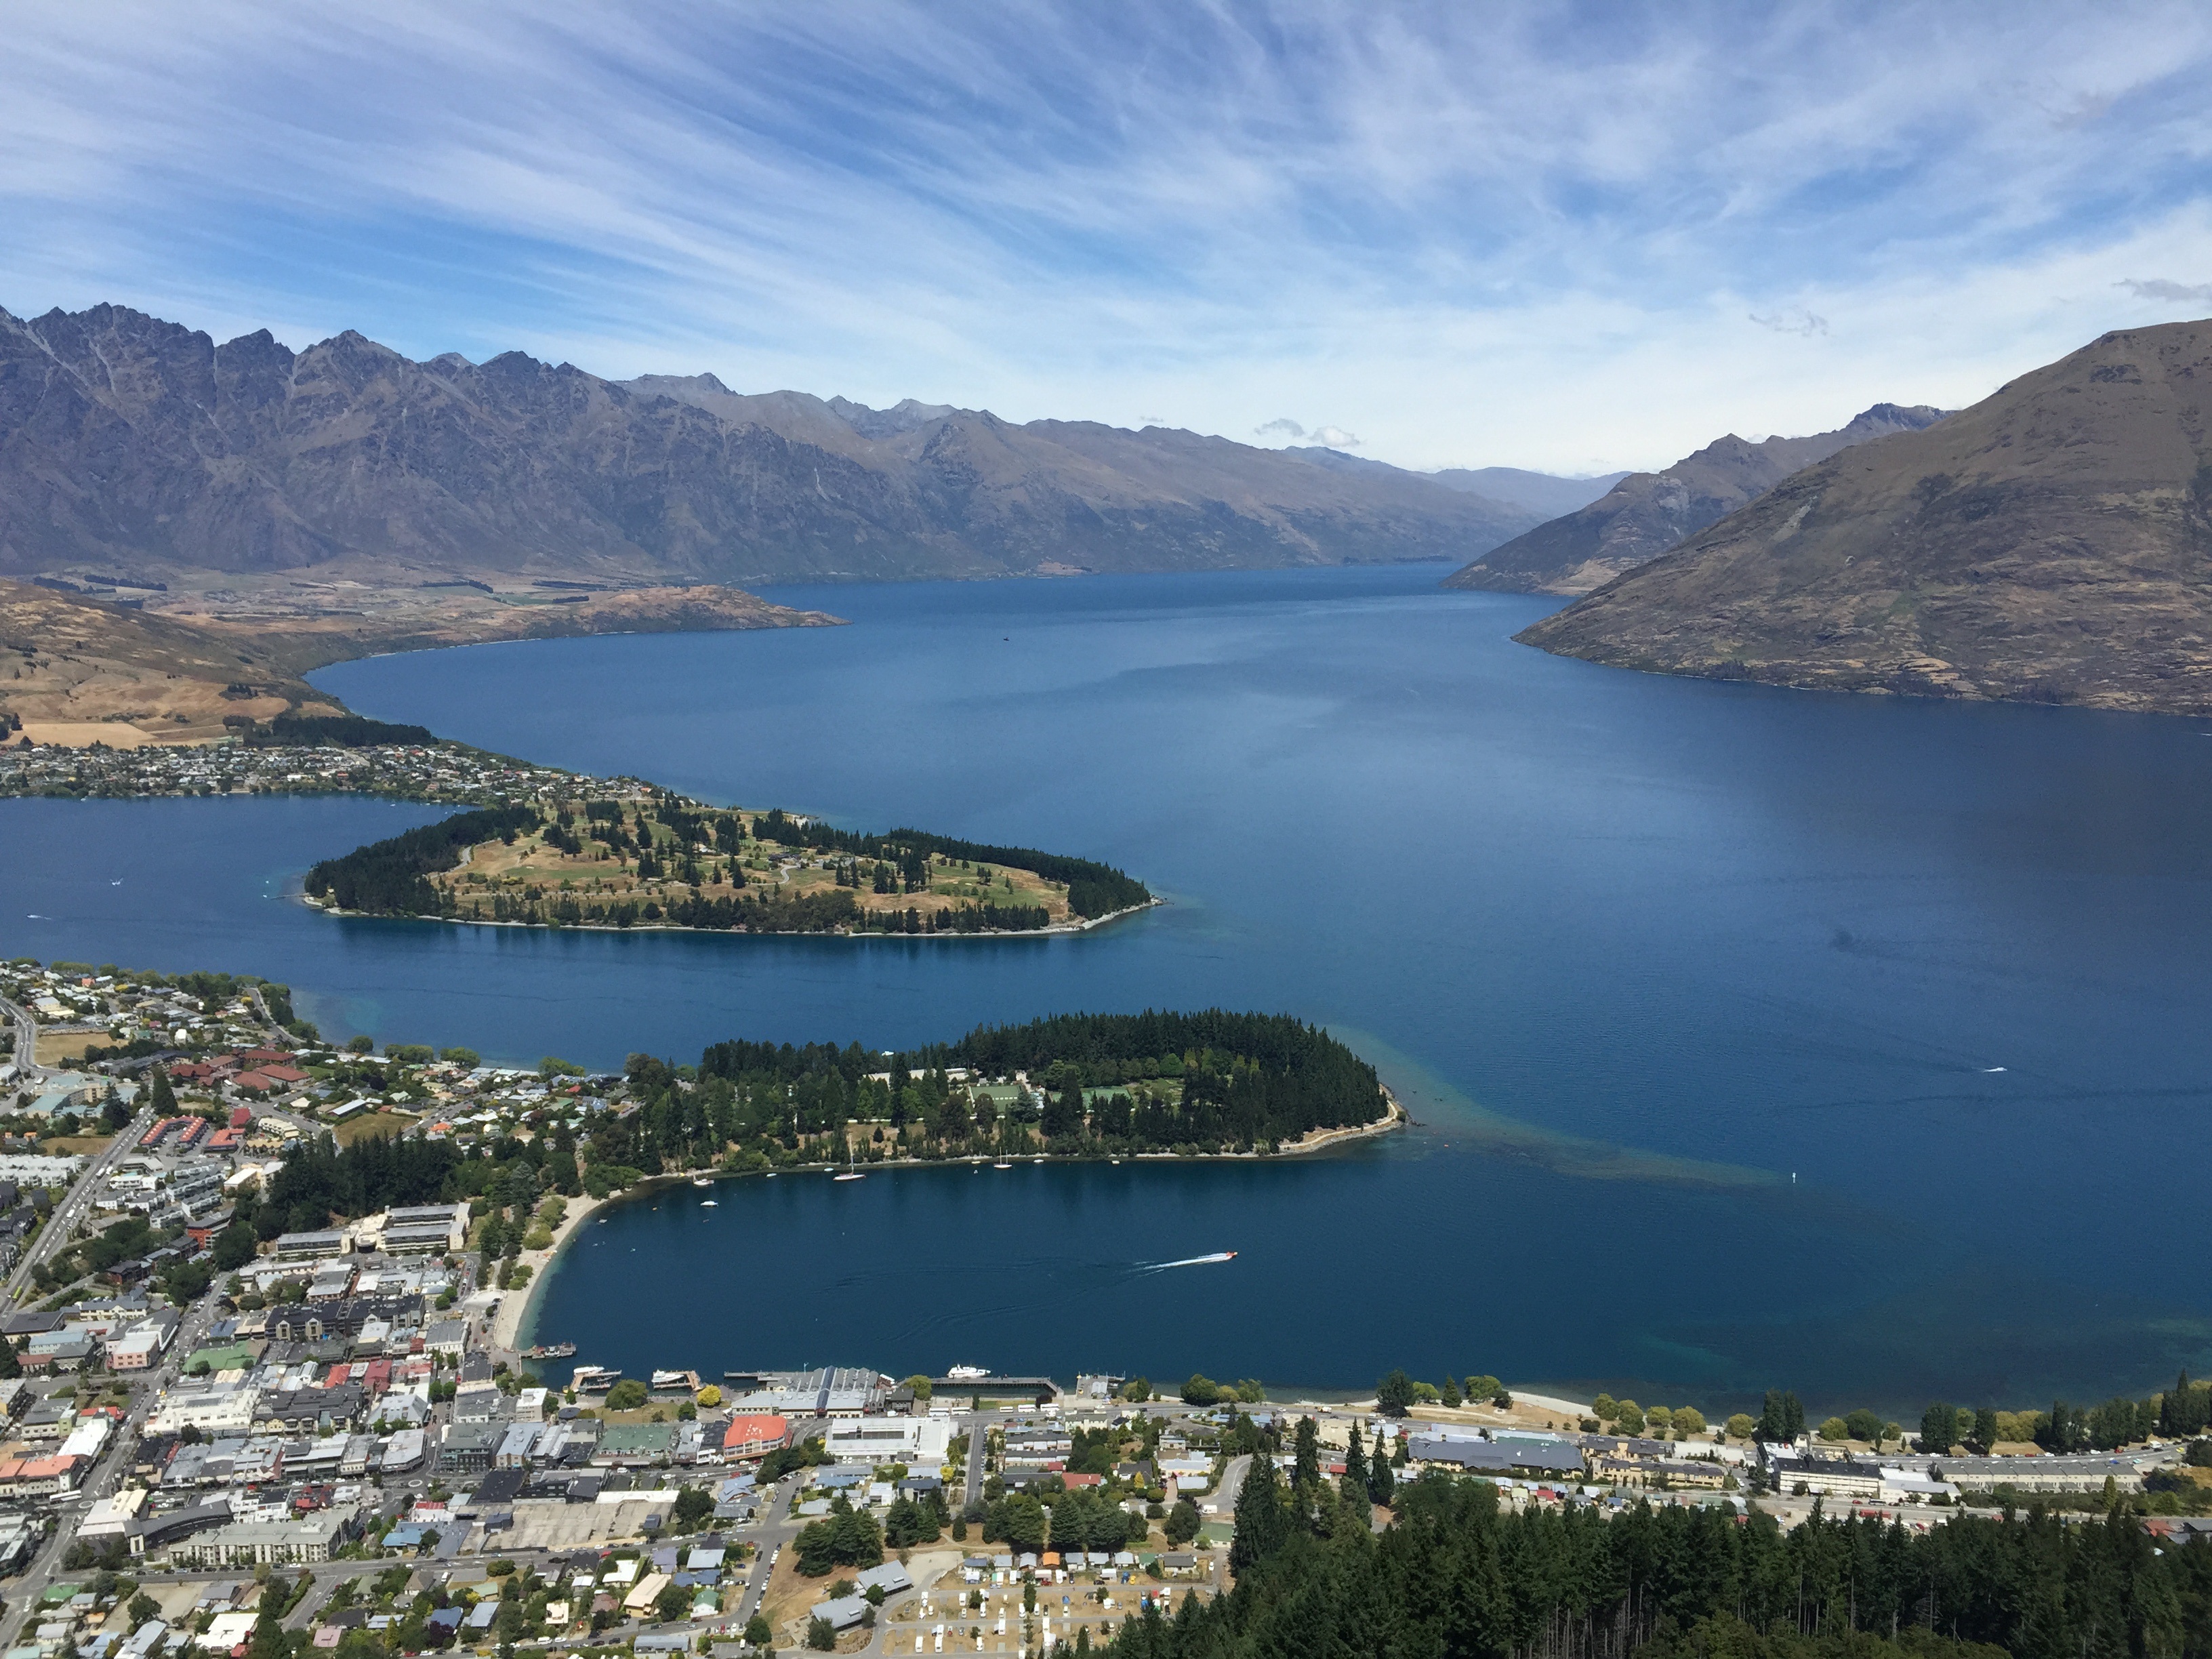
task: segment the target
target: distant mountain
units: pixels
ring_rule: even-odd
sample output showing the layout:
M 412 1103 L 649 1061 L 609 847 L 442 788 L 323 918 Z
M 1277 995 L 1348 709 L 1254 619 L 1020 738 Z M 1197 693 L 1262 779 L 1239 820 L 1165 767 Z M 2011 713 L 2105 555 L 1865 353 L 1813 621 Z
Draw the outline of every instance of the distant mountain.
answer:
M 1627 474 L 1620 471 L 1588 477 L 1570 477 L 1507 467 L 1456 468 L 1422 473 L 1322 446 L 1291 446 L 1277 453 L 1339 471 L 1384 474 L 1432 481 L 1447 488 L 1504 502 L 1545 517 L 1567 513 L 1597 499 Z
M 1805 470 L 1677 548 L 1522 632 L 1521 639 L 1549 650 L 1624 666 L 1821 688 L 2037 700 L 2196 714 L 2212 712 L 2212 320 L 2113 332 L 1932 427 L 1866 442 Z
M 1772 488 L 1784 478 L 1851 445 L 1894 432 L 1923 428 L 1942 418 L 1940 410 L 1879 404 L 1864 411 L 1842 429 L 1806 437 L 1773 437 L 1754 445 L 1731 434 L 1658 473 L 1629 473 L 1597 500 L 1500 545 L 1446 580 L 1446 586 L 1517 592 L 1583 593 L 1656 556 Z
M 262 331 L 226 343 L 127 308 L 102 306 L 24 320 L 0 311 L 0 574 L 70 576 L 127 566 L 158 582 L 181 570 L 267 575 L 310 568 L 488 580 L 578 579 L 626 586 L 1304 565 L 1471 556 L 1530 526 L 1532 513 L 1414 476 L 1339 472 L 1192 432 L 1046 421 L 1016 426 L 988 413 L 907 402 L 885 411 L 791 392 L 739 395 L 710 375 L 611 381 L 512 351 L 477 365 L 453 353 L 418 363 L 349 331 L 295 354 Z
M 1583 477 L 1554 475 L 1507 467 L 1446 469 L 1426 475 L 1448 487 L 1479 494 L 1552 515 L 1571 513 L 1601 498 L 1629 475 L 1625 470 Z

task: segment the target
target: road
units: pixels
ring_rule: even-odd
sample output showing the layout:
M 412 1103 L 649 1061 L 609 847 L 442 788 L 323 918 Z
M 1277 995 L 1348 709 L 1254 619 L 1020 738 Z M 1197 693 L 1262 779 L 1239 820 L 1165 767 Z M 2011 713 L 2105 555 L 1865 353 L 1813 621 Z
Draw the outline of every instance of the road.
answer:
M 91 1214 L 93 1194 L 107 1172 L 135 1147 L 152 1117 L 149 1109 L 141 1111 L 83 1170 L 0 1289 L 0 1297 L 11 1310 L 21 1297 L 33 1269 L 68 1240 L 74 1226 Z
M 14 1058 L 21 1074 L 27 1079 L 42 1074 L 35 1058 L 37 1024 L 35 1018 L 27 1008 L 5 998 L 0 998 L 0 1011 L 14 1024 L 15 1034 Z

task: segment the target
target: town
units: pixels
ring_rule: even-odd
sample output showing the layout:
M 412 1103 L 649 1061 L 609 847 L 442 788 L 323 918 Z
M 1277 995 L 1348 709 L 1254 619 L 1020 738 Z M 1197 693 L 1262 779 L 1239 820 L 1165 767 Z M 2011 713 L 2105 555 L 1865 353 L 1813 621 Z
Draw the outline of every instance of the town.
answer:
M 1846 1517 L 1913 1535 L 2024 1507 L 2088 1522 L 2128 1513 L 2152 1534 L 2212 1550 L 2212 1391 L 2184 1377 L 2165 1395 L 2080 1411 L 1929 1408 L 1912 1431 L 1864 1410 L 1812 1424 L 1790 1393 L 1710 1425 L 1698 1408 L 1529 1394 L 1485 1375 L 1420 1382 L 1394 1370 L 1359 1399 L 1289 1397 L 1257 1382 L 998 1376 L 973 1365 L 902 1377 L 866 1364 L 704 1374 L 684 1365 L 625 1376 L 564 1345 L 519 1346 L 532 1283 L 595 1206 L 658 1181 L 887 1157 L 869 1118 L 832 1114 L 717 1161 L 647 1133 L 647 1102 L 687 1083 L 653 1061 L 602 1076 L 550 1057 L 533 1069 L 487 1066 L 468 1049 L 323 1044 L 281 986 L 245 977 L 17 961 L 0 966 L 0 1009 L 15 1024 L 0 1150 L 0 1401 L 8 1420 L 0 1460 L 0 1644 L 23 1658 L 148 1659 L 158 1651 L 407 1653 L 446 1648 L 595 1651 L 1083 1652 L 1109 1644 L 1127 1621 L 1190 1617 L 1261 1565 L 1254 1552 L 1288 1511 L 1322 1537 L 1386 1534 L 1451 1491 L 1478 1485 L 1501 1516 L 1684 1515 L 1800 1532 Z M 1096 1133 L 1117 1087 L 1142 1092 L 1167 1066 L 1100 1088 L 1066 1066 L 905 1073 L 903 1055 L 850 1097 L 913 1105 L 888 1147 L 944 1152 L 949 1091 L 1005 1101 L 998 1146 L 1024 1110 L 1077 1139 Z M 766 1074 L 765 1045 L 721 1044 L 688 1083 Z M 1026 1028 L 969 1039 L 980 1052 L 1036 1060 L 1050 1036 Z M 830 1092 L 832 1066 L 793 1073 Z
M 0 795 L 87 799 L 349 793 L 422 802 L 489 806 L 550 799 L 579 787 L 575 775 L 432 738 L 426 732 L 419 741 L 367 743 L 349 746 L 312 741 L 257 746 L 231 739 L 203 745 L 73 746 L 23 742 L 0 749 Z M 610 799 L 641 799 L 644 787 L 629 780 L 591 780 L 590 787 Z

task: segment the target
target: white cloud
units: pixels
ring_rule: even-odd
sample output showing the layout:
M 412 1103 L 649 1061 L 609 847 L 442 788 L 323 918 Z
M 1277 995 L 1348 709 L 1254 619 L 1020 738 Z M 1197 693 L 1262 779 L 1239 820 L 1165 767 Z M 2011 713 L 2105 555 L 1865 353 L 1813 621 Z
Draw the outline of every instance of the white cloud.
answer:
M 1253 435 L 1263 439 L 1279 437 L 1303 439 L 1307 435 L 1305 428 L 1297 422 L 1286 417 L 1279 417 L 1264 422 L 1253 429 Z
M 1829 326 L 1826 319 L 1808 311 L 1800 309 L 1763 315 L 1755 312 L 1749 313 L 1749 321 L 1771 331 L 1808 337 L 1827 334 Z
M 2166 279 L 2134 280 L 2127 279 L 2118 284 L 2131 292 L 2136 298 L 2191 304 L 2212 303 L 2212 284 L 2185 285 Z
M 1332 425 L 1325 425 L 1315 429 L 1310 434 L 1314 441 L 1324 447 L 1339 449 L 1348 449 L 1360 447 L 1361 441 L 1358 436 L 1340 428 Z

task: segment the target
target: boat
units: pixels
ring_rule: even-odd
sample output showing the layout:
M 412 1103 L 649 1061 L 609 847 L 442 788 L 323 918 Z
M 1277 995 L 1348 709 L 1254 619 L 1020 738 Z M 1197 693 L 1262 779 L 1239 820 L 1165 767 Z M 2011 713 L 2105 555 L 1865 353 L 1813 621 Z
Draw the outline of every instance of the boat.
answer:
M 617 1369 L 597 1366 L 579 1366 L 573 1374 L 570 1385 L 580 1394 L 603 1394 L 610 1390 L 623 1375 Z
M 1000 1161 L 994 1163 L 992 1167 L 995 1170 L 1010 1170 L 1012 1166 L 1010 1162 Z
M 946 1377 L 948 1381 L 959 1382 L 980 1381 L 988 1378 L 991 1374 L 988 1369 L 965 1365 L 954 1365 L 948 1368 Z
M 846 1171 L 834 1173 L 833 1181 L 841 1182 L 866 1179 L 865 1172 L 859 1172 L 854 1166 L 854 1153 L 848 1143 L 848 1166 Z
M 574 1342 L 563 1342 L 552 1345 L 537 1345 L 525 1351 L 522 1357 L 534 1360 L 570 1358 L 578 1351 Z
M 711 1181 L 706 1176 L 701 1176 L 693 1177 L 690 1184 L 696 1188 L 705 1188 L 711 1186 Z
M 718 1207 L 718 1200 L 709 1199 L 702 1202 L 701 1207 Z

